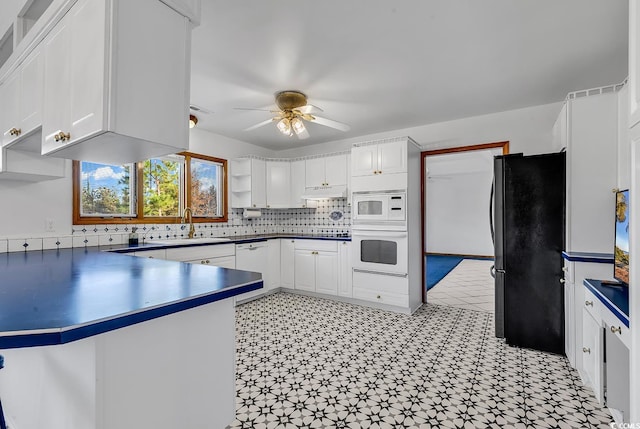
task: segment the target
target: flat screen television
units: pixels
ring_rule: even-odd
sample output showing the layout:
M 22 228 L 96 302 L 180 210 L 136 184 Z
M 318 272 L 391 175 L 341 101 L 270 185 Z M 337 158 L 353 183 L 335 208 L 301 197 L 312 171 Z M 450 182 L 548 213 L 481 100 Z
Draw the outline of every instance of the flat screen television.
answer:
M 614 278 L 626 286 L 629 286 L 629 190 L 617 191 L 616 194 L 615 227 L 614 267 Z

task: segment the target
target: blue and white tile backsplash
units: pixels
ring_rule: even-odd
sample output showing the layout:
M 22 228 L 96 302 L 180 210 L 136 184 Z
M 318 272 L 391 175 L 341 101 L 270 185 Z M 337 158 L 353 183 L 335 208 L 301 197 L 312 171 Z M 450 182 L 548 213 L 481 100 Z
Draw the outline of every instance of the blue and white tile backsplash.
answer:
M 251 219 L 243 219 L 243 209 L 231 209 L 227 223 L 195 223 L 196 237 L 232 237 L 248 235 L 281 233 L 286 234 L 312 234 L 325 235 L 350 234 L 351 226 L 351 209 L 345 197 L 340 199 L 319 200 L 317 208 L 283 209 L 262 209 L 262 217 Z M 124 224 L 72 225 L 72 235 L 40 237 L 36 235 L 20 238 L 0 239 L 0 253 L 9 252 L 78 247 L 100 246 L 126 244 L 133 227 L 136 227 L 140 243 L 144 240 L 187 238 L 189 225 L 177 223 L 169 224 Z

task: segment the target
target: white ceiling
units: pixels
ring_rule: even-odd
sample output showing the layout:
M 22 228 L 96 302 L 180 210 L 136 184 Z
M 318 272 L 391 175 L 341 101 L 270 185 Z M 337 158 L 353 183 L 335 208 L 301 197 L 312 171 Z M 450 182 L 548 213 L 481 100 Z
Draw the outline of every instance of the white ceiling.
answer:
M 628 0 L 326 0 L 322 1 L 288 0 L 202 0 L 202 24 L 193 30 L 191 103 L 211 111 L 211 115 L 198 113 L 199 126 L 212 132 L 275 150 L 320 143 L 484 114 L 561 101 L 568 92 L 622 82 L 627 75 Z M 308 125 L 311 139 L 303 140 L 281 135 L 272 123 L 248 133 L 243 129 L 270 118 L 269 112 L 233 110 L 238 107 L 267 108 L 273 106 L 273 93 L 287 89 L 300 90 L 308 94 L 309 102 L 325 110 L 321 116 L 349 124 L 352 129 L 346 133 L 315 124 Z

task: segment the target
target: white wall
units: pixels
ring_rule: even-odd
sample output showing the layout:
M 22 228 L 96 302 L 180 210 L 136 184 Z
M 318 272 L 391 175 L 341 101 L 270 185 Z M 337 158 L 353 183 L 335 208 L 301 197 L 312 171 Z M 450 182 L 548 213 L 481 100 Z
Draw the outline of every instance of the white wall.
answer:
M 278 152 L 278 157 L 293 157 L 348 150 L 353 143 L 365 141 L 404 136 L 408 136 L 412 138 L 426 150 L 464 146 L 502 141 L 510 141 L 510 153 L 522 152 L 526 155 L 552 152 L 552 128 L 562 106 L 562 102 L 544 105 L 531 107 L 421 126 L 390 131 L 293 149 Z
M 66 177 L 59 179 L 35 183 L 0 179 L 0 237 L 15 238 L 27 238 L 32 235 L 41 236 L 46 236 L 45 229 L 45 219 L 53 219 L 56 234 L 71 234 L 72 212 L 71 164 L 69 160 L 66 166 Z
M 490 191 L 493 178 L 493 156 L 502 153 L 501 149 L 486 150 L 430 156 L 426 158 L 427 177 L 425 191 L 426 200 L 425 209 L 425 243 L 427 252 L 436 253 L 485 256 L 492 256 L 494 252 L 489 225 Z

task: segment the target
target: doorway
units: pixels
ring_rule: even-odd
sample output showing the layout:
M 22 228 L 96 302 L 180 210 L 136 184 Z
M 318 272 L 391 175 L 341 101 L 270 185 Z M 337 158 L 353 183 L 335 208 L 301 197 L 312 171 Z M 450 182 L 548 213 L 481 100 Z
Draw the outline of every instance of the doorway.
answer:
M 424 264 L 423 302 L 489 312 L 494 312 L 494 281 L 490 274 L 494 251 L 490 228 L 490 196 L 493 179 L 493 156 L 509 153 L 509 141 L 422 152 L 422 221 Z

